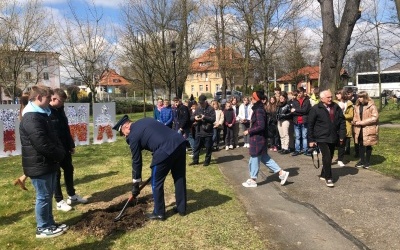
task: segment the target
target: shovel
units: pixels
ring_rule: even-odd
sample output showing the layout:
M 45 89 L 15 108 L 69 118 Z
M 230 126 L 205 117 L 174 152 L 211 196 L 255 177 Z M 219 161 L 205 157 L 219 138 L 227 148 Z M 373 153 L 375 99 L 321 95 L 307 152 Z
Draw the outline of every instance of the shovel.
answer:
M 118 215 L 114 218 L 114 222 L 116 222 L 120 220 L 127 207 L 130 202 L 136 198 L 132 194 L 128 199 L 124 206 Z M 145 182 L 143 182 L 139 188 L 139 192 L 140 191 L 150 182 L 151 178 L 150 176 Z

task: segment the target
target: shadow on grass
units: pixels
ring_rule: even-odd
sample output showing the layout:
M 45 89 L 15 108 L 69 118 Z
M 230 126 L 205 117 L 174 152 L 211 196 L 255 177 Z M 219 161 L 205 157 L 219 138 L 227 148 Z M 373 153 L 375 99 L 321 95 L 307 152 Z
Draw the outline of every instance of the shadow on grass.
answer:
M 94 193 L 92 195 L 89 199 L 89 201 L 90 203 L 95 202 L 107 202 L 113 200 L 114 198 L 119 196 L 131 190 L 132 188 L 132 184 L 130 183 L 126 183 L 128 184 L 118 185 L 120 186 L 115 186 L 109 189 Z
M 114 236 L 106 239 L 100 240 L 102 241 L 97 241 L 90 243 L 84 243 L 76 246 L 64 248 L 66 250 L 79 250 L 84 249 L 88 250 L 107 249 L 111 249 L 111 247 L 114 243 L 112 242 L 119 238 L 118 236 Z
M 78 184 L 86 183 L 102 178 L 111 176 L 116 175 L 120 172 L 118 171 L 111 171 L 111 172 L 95 174 L 91 175 L 86 175 L 82 178 L 75 178 L 74 183 L 75 185 Z
M 232 198 L 226 195 L 221 194 L 214 190 L 209 189 L 205 189 L 199 192 L 196 192 L 188 188 L 187 193 L 188 200 L 187 209 L 187 214 L 204 209 L 210 207 L 215 207 L 227 202 L 232 199 Z M 166 208 L 170 211 L 167 211 L 166 216 L 168 217 L 174 214 L 174 210 Z M 170 205 L 171 208 L 177 204 L 174 203 Z
M 372 154 L 371 157 L 371 161 L 372 165 L 376 164 L 380 164 L 386 161 L 386 158 L 380 155 L 376 155 Z
M 0 225 L 3 226 L 13 224 L 19 220 L 23 217 L 26 217 L 27 215 L 31 215 L 34 209 L 32 207 L 31 209 L 23 211 L 20 211 L 16 213 L 6 216 L 1 216 L 0 219 Z

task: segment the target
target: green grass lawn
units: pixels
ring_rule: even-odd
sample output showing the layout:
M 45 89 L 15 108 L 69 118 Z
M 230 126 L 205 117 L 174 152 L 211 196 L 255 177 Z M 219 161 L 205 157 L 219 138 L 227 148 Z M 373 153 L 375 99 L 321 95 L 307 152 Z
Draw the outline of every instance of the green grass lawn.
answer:
M 268 248 L 268 243 L 265 239 L 261 239 L 249 221 L 243 208 L 219 170 L 217 164 L 209 167 L 187 168 L 188 208 L 188 215 L 183 217 L 177 215 L 169 216 L 165 222 L 153 221 L 146 222 L 143 228 L 131 231 L 117 233 L 102 239 L 72 230 L 61 236 L 51 239 L 35 239 L 35 224 L 34 207 L 35 194 L 29 178 L 27 182 L 28 192 L 13 186 L 13 180 L 20 176 L 22 172 L 20 156 L 5 158 L 0 158 L 1 171 L 0 184 L 2 192 L 0 200 L 0 245 L 2 249 L 244 249 L 263 249 Z M 131 156 L 128 146 L 123 138 L 119 137 L 115 143 L 97 145 L 79 146 L 73 158 L 75 169 L 75 186 L 77 193 L 88 197 L 90 203 L 83 205 L 77 205 L 71 212 L 63 212 L 53 209 L 54 215 L 57 222 L 63 222 L 71 225 L 79 221 L 82 215 L 90 209 L 111 201 L 117 196 L 128 197 L 131 189 Z M 171 210 L 174 201 L 172 176 L 168 175 L 166 182 L 166 197 L 167 211 Z M 148 166 L 151 158 L 150 152 L 144 152 L 144 170 L 143 177 L 147 178 L 150 173 Z M 146 187 L 142 192 L 141 197 L 151 193 L 150 187 Z M 141 115 L 129 115 L 135 120 Z M 65 196 L 65 187 L 63 191 Z
M 379 114 L 379 122 L 383 124 L 389 123 L 392 124 L 400 124 L 400 106 L 396 103 L 396 99 L 390 99 L 388 102 L 388 104 L 384 106 L 382 110 Z M 379 109 L 379 101 L 376 99 L 374 99 L 375 103 Z
M 226 181 L 220 172 L 217 165 L 211 165 L 207 168 L 201 167 L 188 167 L 187 171 L 188 195 L 188 215 L 183 217 L 177 215 L 169 216 L 165 222 L 148 222 L 141 228 L 136 230 L 118 233 L 102 239 L 71 230 L 64 235 L 53 239 L 43 239 L 39 240 L 35 238 L 35 227 L 34 206 L 35 194 L 32 186 L 28 178 L 27 185 L 29 191 L 23 191 L 13 185 L 13 180 L 22 174 L 21 159 L 20 155 L 6 158 L 0 158 L 1 171 L 0 182 L 2 193 L 0 200 L 0 245 L 4 249 L 245 249 L 268 249 L 268 236 L 260 236 L 246 217 L 246 213 L 236 197 L 232 188 Z M 122 196 L 127 198 L 131 189 L 131 157 L 129 149 L 123 138 L 119 137 L 115 143 L 97 145 L 79 146 L 73 158 L 75 169 L 75 186 L 77 193 L 88 197 L 90 203 L 85 205 L 77 205 L 69 213 L 53 210 L 57 222 L 65 222 L 72 225 L 80 220 L 82 215 L 89 210 L 102 204 L 108 204 L 117 196 Z M 400 128 L 380 128 L 380 138 L 379 145 L 374 146 L 371 169 L 400 179 L 400 157 L 397 150 L 400 139 Z M 174 200 L 174 191 L 172 179 L 169 174 L 166 181 L 166 202 L 168 211 L 172 209 L 171 205 Z M 144 156 L 144 166 L 148 166 L 152 155 L 145 151 Z M 141 113 L 129 115 L 134 121 L 142 117 Z M 147 178 L 150 172 L 148 167 L 144 167 L 143 177 Z M 150 188 L 146 187 L 142 192 L 142 196 L 151 194 Z M 386 115 L 384 109 L 381 113 L 381 117 Z

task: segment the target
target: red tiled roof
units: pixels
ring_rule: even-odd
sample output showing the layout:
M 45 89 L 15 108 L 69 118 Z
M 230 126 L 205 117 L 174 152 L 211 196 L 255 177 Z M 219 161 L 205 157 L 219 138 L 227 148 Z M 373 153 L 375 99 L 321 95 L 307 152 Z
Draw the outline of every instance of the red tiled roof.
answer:
M 125 79 L 125 78 L 121 76 L 112 69 L 106 69 L 102 74 L 101 78 L 99 82 L 99 86 L 123 86 L 128 85 L 131 83 Z
M 307 79 L 310 81 L 314 80 L 318 80 L 319 76 L 319 66 L 307 66 L 298 70 L 296 74 L 296 72 L 292 72 L 283 76 L 276 80 L 279 82 L 292 81 L 293 81 L 294 77 L 300 75 L 307 75 Z M 348 73 L 343 69 L 341 69 L 341 75 L 343 75 L 344 73 Z
M 302 75 L 307 75 L 309 80 L 317 80 L 319 77 L 319 66 L 307 66 L 300 69 L 296 72 L 292 72 L 277 79 L 278 82 L 288 81 L 292 81 L 295 77 L 295 76 Z
M 219 69 L 218 61 L 216 52 L 217 52 L 216 48 L 209 48 L 209 49 L 205 51 L 202 55 L 194 60 L 191 66 L 192 71 L 195 72 L 216 71 L 220 70 Z M 230 48 L 225 48 L 226 54 L 229 56 L 226 63 L 230 63 L 234 65 L 234 67 L 240 68 L 240 63 L 243 59 L 243 57 L 237 52 Z

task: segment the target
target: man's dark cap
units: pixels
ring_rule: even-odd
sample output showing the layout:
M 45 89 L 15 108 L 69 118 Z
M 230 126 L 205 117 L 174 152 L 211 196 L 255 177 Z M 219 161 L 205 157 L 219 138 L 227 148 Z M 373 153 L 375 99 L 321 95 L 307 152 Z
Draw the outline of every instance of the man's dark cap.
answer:
M 199 98 L 199 103 L 204 103 L 207 99 L 208 98 L 204 95 L 200 95 Z
M 121 132 L 121 129 L 124 124 L 129 121 L 129 119 L 128 115 L 124 115 L 114 126 L 115 127 L 111 128 L 117 131 Z

